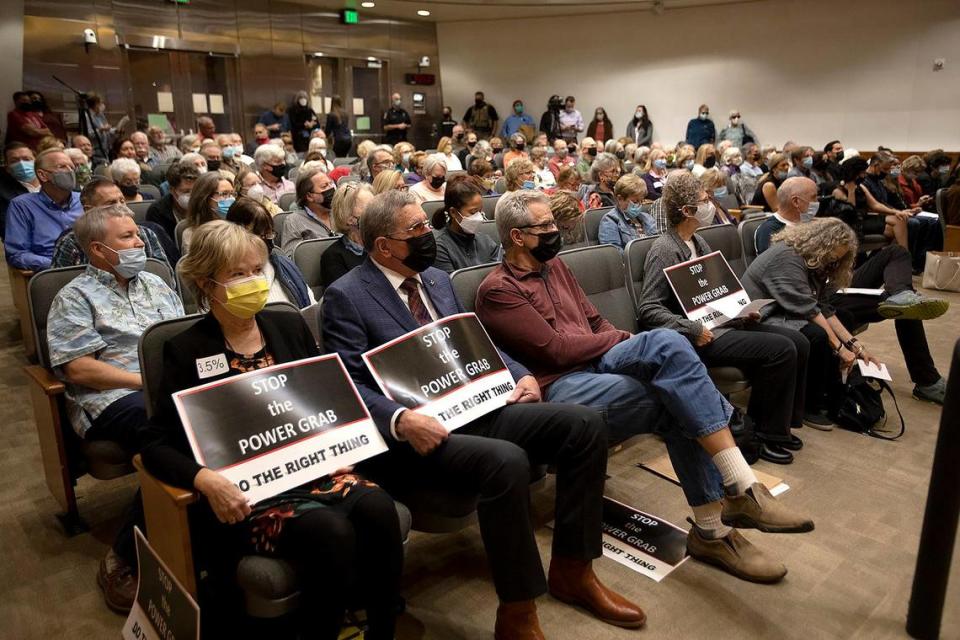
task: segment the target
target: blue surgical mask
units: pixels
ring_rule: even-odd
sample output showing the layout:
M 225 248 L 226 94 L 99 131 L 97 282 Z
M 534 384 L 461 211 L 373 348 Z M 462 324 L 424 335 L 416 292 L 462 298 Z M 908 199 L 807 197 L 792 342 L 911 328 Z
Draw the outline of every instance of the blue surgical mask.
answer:
M 638 203 L 630 202 L 624 212 L 628 219 L 635 220 L 639 218 L 643 212 L 641 207 Z
M 667 162 L 664 158 L 659 158 L 653 161 L 653 166 L 661 171 L 667 167 Z
M 808 206 L 807 210 L 801 213 L 800 218 L 800 223 L 805 223 L 810 221 L 814 219 L 819 209 L 820 204 L 818 200 L 813 200 Z
M 687 160 L 684 164 L 684 168 L 688 170 L 692 170 L 694 166 L 694 160 L 690 159 L 691 160 Z
M 235 201 L 235 198 L 231 197 L 217 202 L 217 207 L 219 215 L 223 218 L 225 218 L 228 212 L 228 211 Z
M 890 176 L 896 178 L 900 176 L 901 174 L 901 169 L 898 167 L 896 167 L 890 170 L 889 174 Z
M 806 168 L 810 169 L 813 165 L 813 157 L 805 157 L 802 161 L 802 165 Z
M 774 175 L 777 179 L 782 180 L 786 179 L 787 175 L 787 171 L 781 171 L 777 172 L 774 172 Z
M 713 191 L 715 197 L 723 197 L 728 195 L 728 188 L 725 186 L 717 188 Z
M 227 146 L 222 148 L 222 157 L 225 159 L 232 159 L 235 154 L 235 148 L 232 146 Z
M 535 183 L 530 180 L 526 180 L 528 181 L 524 181 L 522 185 L 522 189 L 527 190 L 531 190 L 535 189 Z
M 10 168 L 11 175 L 20 182 L 31 182 L 36 178 L 35 167 L 35 162 L 31 160 L 22 160 L 11 165 Z
M 118 275 L 129 280 L 133 278 L 145 269 L 147 259 L 144 247 L 116 250 L 104 244 L 102 245 L 119 256 L 119 263 L 113 267 Z

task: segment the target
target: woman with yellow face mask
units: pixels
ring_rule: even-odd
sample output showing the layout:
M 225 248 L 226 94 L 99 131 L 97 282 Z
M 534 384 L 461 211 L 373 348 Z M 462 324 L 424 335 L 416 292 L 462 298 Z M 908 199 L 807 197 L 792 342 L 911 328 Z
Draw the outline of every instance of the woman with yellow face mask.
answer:
M 263 272 L 268 256 L 265 241 L 236 224 L 221 219 L 198 226 L 192 236 L 191 251 L 177 264 L 183 283 L 192 290 L 202 308 L 210 310 L 203 318 L 164 344 L 160 401 L 142 442 L 142 459 L 149 472 L 165 483 L 204 494 L 199 507 L 213 512 L 193 521 L 202 542 L 193 546 L 201 565 L 225 569 L 215 580 L 233 581 L 232 570 L 241 555 L 264 554 L 285 559 L 295 568 L 301 586 L 300 633 L 316 638 L 337 639 L 345 609 L 360 601 L 366 610 L 370 629 L 365 636 L 372 639 L 393 638 L 402 560 L 401 528 L 393 501 L 383 490 L 346 468 L 251 506 L 239 488 L 221 474 L 196 463 L 171 395 L 178 391 L 263 368 L 319 355 L 315 338 L 299 314 L 265 308 L 270 286 Z M 218 558 L 202 557 L 204 553 L 216 553 Z

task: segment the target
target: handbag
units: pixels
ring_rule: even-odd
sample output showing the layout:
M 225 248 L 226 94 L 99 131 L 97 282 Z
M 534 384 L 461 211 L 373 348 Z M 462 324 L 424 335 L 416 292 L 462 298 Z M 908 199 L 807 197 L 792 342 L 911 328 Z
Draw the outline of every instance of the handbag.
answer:
M 960 292 L 960 253 L 927 251 L 925 266 L 922 281 L 923 288 L 947 291 Z
M 852 369 L 849 374 L 845 384 L 839 385 L 834 396 L 831 417 L 838 426 L 848 430 L 887 440 L 896 440 L 905 433 L 905 423 L 892 390 L 885 380 L 864 378 L 858 370 Z M 901 423 L 899 433 L 892 436 L 879 430 L 886 424 L 887 417 L 882 398 L 882 393 L 885 389 L 892 398 Z

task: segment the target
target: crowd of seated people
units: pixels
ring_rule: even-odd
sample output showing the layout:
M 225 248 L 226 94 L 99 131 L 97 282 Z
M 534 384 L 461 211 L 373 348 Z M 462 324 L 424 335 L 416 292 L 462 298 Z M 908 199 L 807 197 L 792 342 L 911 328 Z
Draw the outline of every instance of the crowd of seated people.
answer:
M 636 628 L 646 620 L 642 608 L 600 583 L 591 566 L 600 553 L 600 513 L 608 440 L 653 431 L 664 437 L 693 516 L 687 544 L 691 555 L 745 580 L 776 583 L 787 571 L 737 530 L 796 533 L 812 530 L 814 521 L 778 501 L 759 483 L 730 434 L 732 406 L 707 376 L 707 366 L 741 368 L 753 387 L 745 413 L 754 423 L 764 461 L 788 465 L 803 447 L 797 428 L 833 429 L 829 396 L 855 361 L 877 361 L 854 328 L 892 318 L 917 399 L 943 404 L 946 382 L 933 363 L 922 322 L 944 314 L 948 302 L 916 293 L 912 279 L 929 251 L 943 247 L 939 223 L 916 214 L 933 209 L 937 189 L 960 224 L 960 180 L 942 150 L 900 160 L 883 148 L 866 158 L 842 145 L 762 147 L 735 109 L 718 137 L 705 104 L 676 145 L 657 142 L 646 107 L 639 105 L 620 139 L 602 107 L 586 125 L 572 97 L 552 99 L 538 132 L 519 100 L 498 138 L 498 115 L 479 93 L 467 116 L 429 151 L 402 140 L 391 146 L 362 140 L 349 163 L 333 165 L 328 135 L 341 156 L 351 152 L 332 112 L 324 129 L 306 104 L 278 105 L 261 116 L 248 146 L 237 133 L 216 133 L 209 118 L 175 145 L 156 127 L 124 137 L 98 115 L 98 145 L 78 134 L 66 145 L 42 131 L 36 117 L 20 117 L 34 137 L 6 144 L 0 186 L 0 218 L 8 264 L 26 270 L 85 265 L 84 273 L 61 291 L 50 309 L 48 336 L 53 369 L 66 383 L 72 424 L 82 438 L 115 440 L 159 479 L 205 496 L 199 537 L 221 542 L 223 578 L 229 581 L 229 563 L 247 552 L 280 555 L 304 575 L 302 624 L 318 637 L 335 638 L 344 611 L 358 601 L 338 585 L 359 586 L 372 638 L 393 638 L 403 555 L 391 490 L 410 482 L 440 482 L 480 495 L 479 520 L 498 601 L 496 638 L 541 637 L 534 599 L 547 591 L 613 625 Z M 324 348 L 339 353 L 389 447 L 388 453 L 252 508 L 229 480 L 195 463 L 169 393 L 199 384 L 193 361 L 227 348 L 230 376 L 318 353 L 306 324 L 262 308 L 270 301 L 306 308 L 319 300 L 322 290 Z M 471 302 L 518 383 L 507 406 L 454 432 L 380 394 L 360 354 L 438 318 L 464 311 L 447 274 L 483 264 L 497 264 Z M 712 252 L 699 228 L 735 224 L 751 205 L 770 214 L 753 238 L 758 256 L 742 277 L 749 295 L 775 300 L 755 316 L 712 330 L 685 316 L 662 269 Z M 586 243 L 584 211 L 601 208 L 597 240 L 624 252 L 631 241 L 656 235 L 646 259 L 636 335 L 617 329 L 595 309 L 557 252 Z M 152 322 L 184 315 L 180 296 L 143 268 L 150 257 L 177 271 L 205 319 L 167 343 L 164 350 L 163 400 L 154 419 L 146 420 L 136 348 L 140 335 Z M 138 496 L 97 578 L 111 609 L 128 609 L 136 590 L 132 526 L 145 526 Z M 550 463 L 558 473 L 557 518 L 548 572 L 540 564 L 528 508 L 530 465 Z M 337 238 L 323 250 L 318 283 L 309 282 L 293 259 L 298 244 L 316 238 Z M 148 183 L 161 190 L 138 225 L 126 204 L 151 199 Z M 496 236 L 484 232 L 484 196 L 496 196 Z M 868 252 L 860 250 L 866 238 L 881 234 L 891 243 Z M 846 294 L 842 286 L 883 289 L 881 297 Z M 422 206 L 439 203 L 429 219 Z M 111 141 L 106 155 L 94 148 Z

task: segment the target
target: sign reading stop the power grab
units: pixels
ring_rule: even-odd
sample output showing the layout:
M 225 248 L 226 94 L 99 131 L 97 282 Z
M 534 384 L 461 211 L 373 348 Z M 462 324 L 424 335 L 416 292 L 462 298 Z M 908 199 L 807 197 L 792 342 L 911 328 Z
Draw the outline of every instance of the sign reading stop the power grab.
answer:
M 401 405 L 433 417 L 451 431 L 460 427 L 487 413 L 504 405 L 516 386 L 512 376 L 476 315 L 471 312 L 446 317 L 408 333 L 363 354 L 363 359 L 385 395 Z
M 255 503 L 386 451 L 386 446 L 338 355 L 332 354 L 272 366 L 178 392 L 173 397 L 196 461 L 223 475 L 238 486 L 251 503 Z
M 664 273 L 676 297 L 680 303 L 688 319 L 699 322 L 708 329 L 721 326 L 735 319 L 743 319 L 773 301 L 768 299 L 757 300 L 752 302 L 735 274 L 720 251 L 716 251 L 709 254 L 665 268 Z

